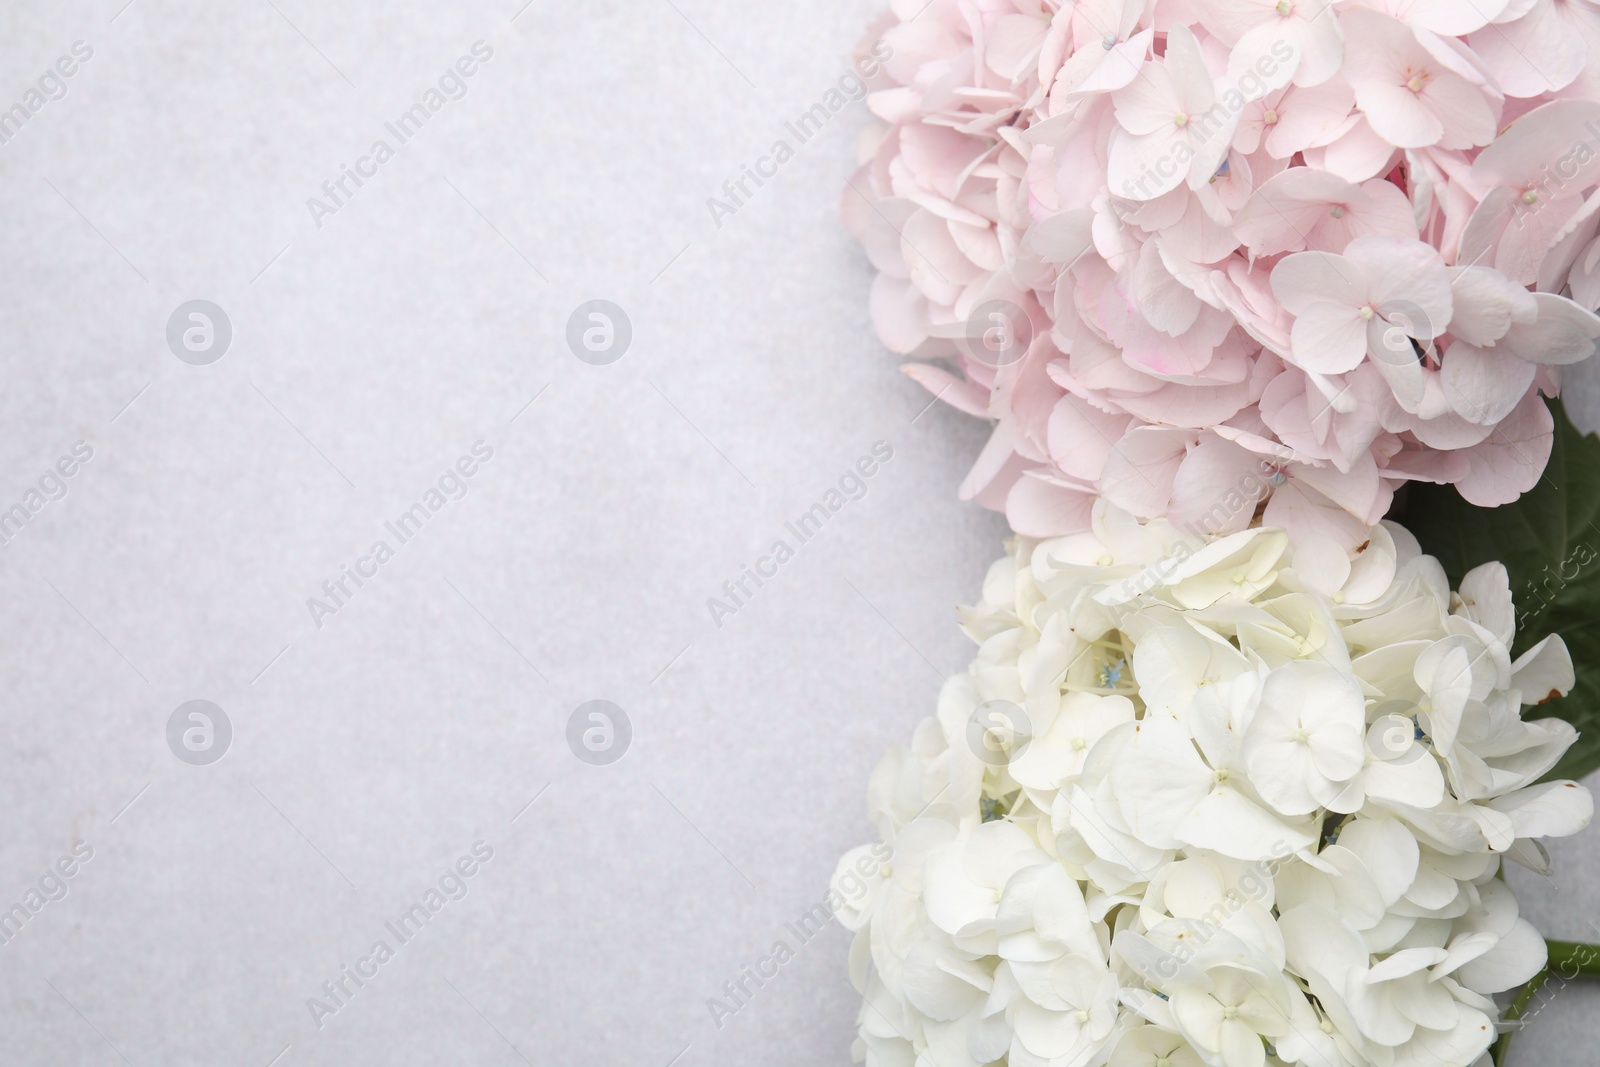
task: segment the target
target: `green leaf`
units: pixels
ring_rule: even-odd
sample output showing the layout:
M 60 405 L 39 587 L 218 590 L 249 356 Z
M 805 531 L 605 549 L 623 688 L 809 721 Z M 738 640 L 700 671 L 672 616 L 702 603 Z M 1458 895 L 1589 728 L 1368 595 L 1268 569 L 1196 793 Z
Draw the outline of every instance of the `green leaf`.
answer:
M 1549 401 L 1556 425 L 1551 459 L 1538 485 L 1514 503 L 1491 509 L 1474 506 L 1461 499 L 1453 487 L 1414 482 L 1407 489 L 1403 510 L 1393 516 L 1417 537 L 1424 550 L 1440 559 L 1455 586 L 1472 567 L 1497 560 L 1506 565 L 1518 614 L 1518 632 L 1513 652 L 1517 655 L 1550 633 L 1559 633 L 1570 649 L 1578 680 L 1571 694 L 1528 710 L 1531 716 L 1555 715 L 1572 723 L 1581 732 L 1578 740 L 1548 777 L 1577 778 L 1600 767 L 1600 437 L 1580 434 L 1568 421 L 1558 401 Z

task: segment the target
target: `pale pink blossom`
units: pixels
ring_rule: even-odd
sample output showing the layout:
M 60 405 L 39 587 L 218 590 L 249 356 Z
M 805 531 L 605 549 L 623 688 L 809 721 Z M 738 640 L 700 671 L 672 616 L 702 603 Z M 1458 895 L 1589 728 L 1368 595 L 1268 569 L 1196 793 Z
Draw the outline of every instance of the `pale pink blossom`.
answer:
M 1405 24 L 1367 8 L 1350 8 L 1339 16 L 1348 34 L 1362 45 L 1349 50 L 1342 73 L 1354 90 L 1356 101 L 1375 133 L 1399 149 L 1437 146 L 1448 149 L 1465 149 L 1487 144 L 1494 136 L 1498 109 L 1486 99 L 1484 88 L 1462 72 L 1466 62 L 1441 46 L 1431 51 Z
M 1470 44 L 1507 96 L 1530 98 L 1567 88 L 1590 66 L 1589 57 L 1600 42 L 1600 11 L 1591 0 L 1535 0 L 1514 5 L 1516 17 L 1470 33 Z M 1471 10 L 1476 4 L 1460 4 L 1461 8 Z M 1596 72 L 1590 71 L 1591 86 Z
M 1337 73 L 1343 60 L 1344 38 L 1333 12 L 1333 0 L 1215 0 L 1199 7 L 1197 13 L 1206 29 L 1231 49 L 1227 72 L 1230 79 L 1239 83 L 1255 72 L 1267 89 L 1278 89 L 1292 81 L 1297 86 L 1318 86 Z M 1264 59 L 1278 59 L 1271 74 L 1263 77 L 1258 70 Z
M 1383 372 L 1417 363 L 1411 340 L 1431 341 L 1450 319 L 1453 307 L 1449 275 L 1437 251 L 1421 241 L 1364 235 L 1349 243 L 1342 254 L 1319 251 L 1297 253 L 1281 260 L 1272 273 L 1273 291 L 1286 311 L 1294 316 L 1288 360 L 1306 371 L 1327 375 L 1347 373 L 1372 355 Z
M 1209 71 L 1200 54 L 1198 42 L 1187 28 L 1175 25 L 1168 33 L 1164 58 L 1146 63 L 1132 82 L 1112 95 L 1118 128 L 1112 131 L 1109 149 L 1109 181 L 1113 192 L 1131 200 L 1149 201 L 1184 184 L 1196 189 L 1212 177 L 1229 147 L 1238 114 L 1219 104 Z
M 1262 184 L 1235 218 L 1233 227 L 1241 242 L 1257 255 L 1272 255 L 1309 249 L 1332 253 L 1359 237 L 1379 235 L 1416 240 L 1418 233 L 1415 218 L 1405 194 L 1393 183 L 1375 178 L 1358 186 L 1328 172 L 1298 166 L 1284 171 Z
M 1255 153 L 1258 147 L 1264 147 L 1269 156 L 1277 160 L 1286 160 L 1307 149 L 1324 147 L 1338 140 L 1361 120 L 1354 113 L 1354 92 L 1342 78 L 1333 78 L 1309 88 L 1292 86 L 1275 91 L 1247 105 L 1235 135 L 1233 148 L 1246 153 Z
M 1455 484 L 1475 504 L 1507 503 L 1536 483 L 1549 452 L 1553 427 L 1542 397 L 1558 393 L 1562 367 L 1590 356 L 1600 331 L 1600 79 L 1600 9 L 1593 0 L 1271 0 L 898 0 L 863 42 L 862 55 L 891 53 L 869 85 L 868 108 L 882 125 L 863 135 L 861 165 L 844 192 L 845 216 L 877 271 L 870 307 L 881 340 L 913 360 L 907 373 L 950 404 L 996 424 L 960 493 L 1005 513 L 1016 531 L 1042 537 L 1082 530 L 1102 497 L 1134 513 L 1235 530 L 1255 518 L 1355 544 L 1412 479 Z M 1544 81 L 1514 72 L 1513 38 Z M 1015 345 L 985 347 L 997 314 Z

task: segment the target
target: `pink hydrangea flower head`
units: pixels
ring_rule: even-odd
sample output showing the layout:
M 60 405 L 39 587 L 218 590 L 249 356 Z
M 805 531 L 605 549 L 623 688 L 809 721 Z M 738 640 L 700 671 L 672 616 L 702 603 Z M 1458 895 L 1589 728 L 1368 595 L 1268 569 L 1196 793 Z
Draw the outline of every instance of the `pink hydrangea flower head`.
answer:
M 1006 513 L 1016 531 L 1041 538 L 1082 531 L 1098 498 L 1136 514 L 1241 530 L 1253 519 L 1357 543 L 1408 480 L 1454 484 L 1474 504 L 1505 504 L 1534 485 L 1549 455 L 1553 422 L 1541 396 L 1558 393 L 1562 366 L 1590 356 L 1600 332 L 1600 60 L 1600 7 L 1588 0 L 1081 0 L 911 0 L 893 5 L 862 44 L 887 60 L 867 99 L 880 124 L 864 138 L 861 165 L 844 190 L 845 216 L 879 272 L 870 299 L 879 336 L 921 384 L 961 410 L 994 420 L 995 431 L 960 491 Z

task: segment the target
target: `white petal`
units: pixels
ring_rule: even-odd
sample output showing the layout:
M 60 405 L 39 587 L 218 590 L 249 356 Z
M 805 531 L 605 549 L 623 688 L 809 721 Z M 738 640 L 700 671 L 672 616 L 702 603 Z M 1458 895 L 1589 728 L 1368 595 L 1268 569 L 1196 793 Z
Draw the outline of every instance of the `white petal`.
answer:
M 1514 927 L 1488 952 L 1458 969 L 1455 976 L 1470 989 L 1485 994 L 1504 991 L 1523 985 L 1544 967 L 1547 957 L 1545 941 L 1534 927 L 1525 920 L 1518 919 Z
M 1593 797 L 1587 788 L 1575 782 L 1563 780 L 1525 788 L 1490 801 L 1489 806 L 1510 816 L 1518 837 L 1565 837 L 1576 833 L 1589 826 L 1594 814 Z
M 1543 639 L 1520 656 L 1513 665 L 1512 684 L 1522 691 L 1524 704 L 1540 704 L 1568 693 L 1575 684 L 1575 674 L 1569 651 L 1559 635 L 1553 634 Z

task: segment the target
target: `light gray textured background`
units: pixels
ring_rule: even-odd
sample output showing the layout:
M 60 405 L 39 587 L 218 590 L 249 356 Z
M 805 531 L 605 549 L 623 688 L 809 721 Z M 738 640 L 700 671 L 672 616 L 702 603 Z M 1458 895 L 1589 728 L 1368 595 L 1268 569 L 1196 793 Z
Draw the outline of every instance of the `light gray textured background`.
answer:
M 94 856 L 0 953 L 0 1063 L 33 1065 L 843 1064 L 855 1009 L 840 930 L 820 936 L 719 1031 L 704 1004 L 823 893 L 837 854 L 867 837 L 863 790 L 876 757 L 931 709 L 940 680 L 969 657 L 951 608 L 971 598 L 1004 533 L 1000 520 L 954 499 L 982 428 L 927 402 L 874 340 L 865 313 L 869 268 L 836 219 L 864 110 L 853 103 L 719 229 L 704 202 L 838 81 L 872 0 L 783 5 L 676 0 L 318 4 L 303 0 L 74 0 L 0 8 L 0 107 L 10 106 L 80 39 L 95 54 L 0 152 L 5 386 L 0 395 L 0 508 L 15 504 L 80 439 L 95 455 L 0 553 L 5 772 L 0 779 L 0 908 L 19 900 L 79 840 Z M 704 605 L 880 439 L 895 459 L 746 606 L 717 629 Z M 305 604 L 480 439 L 495 456 L 343 609 L 316 628 Z M 493 861 L 320 1030 L 306 1004 L 480 839 Z M 305 205 L 479 39 L 493 60 L 320 229 Z M 1522 881 L 1530 912 L 1553 933 L 1592 937 L 1600 864 L 1587 838 L 1558 849 L 1555 887 Z M 569 312 L 592 297 L 616 301 L 633 321 L 633 346 L 614 366 L 582 364 L 563 341 Z M 606 768 L 581 764 L 563 736 L 571 710 L 594 697 L 621 704 L 635 728 L 626 757 Z M 223 706 L 236 734 L 220 763 L 189 767 L 167 748 L 167 717 L 193 697 Z M 194 297 L 224 308 L 235 338 L 219 363 L 191 367 L 166 347 L 168 315 Z M 1530 1062 L 1564 1062 L 1593 994 L 1563 993 L 1522 1041 Z

